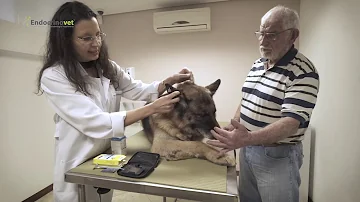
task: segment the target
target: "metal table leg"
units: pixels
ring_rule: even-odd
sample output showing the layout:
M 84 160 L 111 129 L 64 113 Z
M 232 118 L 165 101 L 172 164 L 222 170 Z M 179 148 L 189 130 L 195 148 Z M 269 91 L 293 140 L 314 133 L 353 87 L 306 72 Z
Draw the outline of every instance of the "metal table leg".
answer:
M 85 185 L 79 184 L 78 185 L 78 201 L 81 202 L 86 202 L 85 191 Z

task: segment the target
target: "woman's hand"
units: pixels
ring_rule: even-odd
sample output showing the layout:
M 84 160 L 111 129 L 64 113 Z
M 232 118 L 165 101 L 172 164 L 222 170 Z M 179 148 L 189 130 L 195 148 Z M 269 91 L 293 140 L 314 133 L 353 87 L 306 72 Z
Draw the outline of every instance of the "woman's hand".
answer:
M 172 76 L 168 78 L 164 81 L 165 83 L 167 82 L 172 85 L 178 83 L 184 82 L 185 81 L 189 81 L 194 82 L 194 78 L 192 73 L 189 69 L 185 68 L 183 68 L 179 73 L 175 74 Z
M 159 95 L 163 94 L 166 89 L 165 88 L 165 84 L 168 84 L 173 85 L 177 83 L 180 83 L 185 81 L 189 81 L 193 83 L 194 83 L 194 78 L 192 73 L 189 69 L 185 68 L 183 68 L 180 72 L 173 75 L 162 81 L 158 88 Z
M 167 113 L 173 110 L 175 103 L 179 102 L 180 99 L 178 98 L 174 98 L 180 94 L 180 92 L 176 91 L 170 94 L 159 98 L 150 104 L 151 110 L 152 108 L 152 113 Z
M 194 82 L 194 78 L 192 73 L 193 72 L 186 68 L 183 68 L 179 73 L 174 75 L 175 78 L 174 79 L 175 83 L 180 83 L 188 80 L 192 82 Z
M 151 103 L 139 108 L 127 111 L 127 114 L 124 123 L 125 127 L 126 126 L 130 125 L 137 121 L 141 120 L 155 113 L 167 113 L 171 111 L 174 107 L 177 102 L 179 102 L 179 98 L 174 97 L 179 96 L 180 92 L 176 91 L 168 95 L 164 96 L 163 96 Z

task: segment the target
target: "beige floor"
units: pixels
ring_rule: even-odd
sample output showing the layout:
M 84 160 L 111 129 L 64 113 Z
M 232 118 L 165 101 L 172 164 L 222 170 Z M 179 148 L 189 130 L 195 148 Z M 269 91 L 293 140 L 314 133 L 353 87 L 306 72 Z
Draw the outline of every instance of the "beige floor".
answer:
M 128 192 L 118 191 L 114 191 L 113 198 L 112 202 L 163 202 L 163 197 L 158 196 L 141 194 Z M 46 195 L 40 199 L 35 202 L 52 202 L 53 200 L 53 195 L 51 191 L 50 193 Z M 196 202 L 194 201 L 181 199 L 177 199 L 176 201 L 179 202 Z M 174 198 L 167 198 L 166 202 L 175 202 L 175 200 Z

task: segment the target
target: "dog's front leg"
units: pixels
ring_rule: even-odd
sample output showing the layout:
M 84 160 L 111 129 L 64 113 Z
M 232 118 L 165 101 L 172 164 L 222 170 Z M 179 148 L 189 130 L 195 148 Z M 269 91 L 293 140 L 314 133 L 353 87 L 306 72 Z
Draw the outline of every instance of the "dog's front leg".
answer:
M 168 119 L 164 118 L 158 118 L 160 119 L 156 120 L 157 127 L 161 129 L 171 136 L 179 139 L 185 141 L 190 140 L 191 136 L 184 135 L 177 127 L 173 125 L 173 122 Z
M 186 141 L 162 139 L 158 139 L 153 141 L 152 152 L 157 153 L 168 160 L 180 160 L 192 158 L 199 158 L 206 159 L 216 164 L 230 166 L 235 166 L 235 160 L 232 156 L 226 155 L 220 156 L 218 151 L 209 147 L 202 142 L 194 141 Z

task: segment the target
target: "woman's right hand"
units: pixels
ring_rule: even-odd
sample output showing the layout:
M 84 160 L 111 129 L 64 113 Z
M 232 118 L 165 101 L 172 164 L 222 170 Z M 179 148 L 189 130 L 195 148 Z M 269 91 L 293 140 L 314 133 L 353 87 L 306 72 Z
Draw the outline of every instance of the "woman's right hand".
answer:
M 176 91 L 175 91 L 170 94 L 159 98 L 150 104 L 151 110 L 152 108 L 153 113 L 167 113 L 173 110 L 174 107 L 177 102 L 181 99 L 177 98 L 173 98 L 180 94 L 180 92 Z

